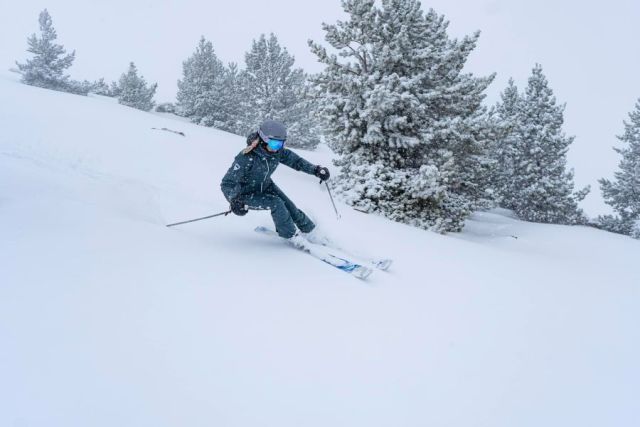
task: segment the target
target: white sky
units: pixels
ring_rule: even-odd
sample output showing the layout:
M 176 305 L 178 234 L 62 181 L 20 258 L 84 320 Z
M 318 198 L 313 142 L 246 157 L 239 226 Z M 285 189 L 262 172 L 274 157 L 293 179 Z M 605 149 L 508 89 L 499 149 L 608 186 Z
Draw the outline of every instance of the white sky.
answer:
M 497 72 L 498 76 L 488 92 L 488 101 L 493 104 L 511 76 L 522 90 L 534 64 L 541 63 L 559 102 L 567 103 L 565 117 L 567 134 L 577 136 L 569 154 L 569 163 L 576 171 L 577 185 L 592 184 L 592 193 L 583 204 L 589 214 L 597 214 L 605 210 L 596 181 L 602 176 L 612 176 L 620 157 L 611 149 L 623 128 L 622 122 L 640 97 L 640 52 L 637 45 L 640 35 L 640 0 L 612 0 L 605 2 L 569 0 L 433 0 L 422 4 L 446 16 L 450 23 L 450 35 L 460 37 L 480 29 L 482 33 L 478 47 L 468 63 L 467 70 L 479 75 Z M 309 1 L 277 0 L 0 0 L 0 67 L 5 69 L 26 58 L 26 38 L 38 30 L 37 14 L 46 7 L 51 14 L 60 42 L 69 50 L 76 49 L 76 61 L 70 72 L 74 78 L 93 80 L 104 76 L 108 81 L 115 80 L 133 60 L 147 80 L 159 83 L 157 101 L 173 101 L 183 61 L 192 54 L 201 35 L 212 41 L 218 55 L 224 62 L 235 61 L 243 65 L 243 56 L 253 39 L 264 33 L 275 32 L 282 44 L 296 57 L 297 65 L 312 73 L 321 69 L 308 49 L 307 40 L 324 41 L 321 22 L 332 23 L 343 15 L 339 0 Z

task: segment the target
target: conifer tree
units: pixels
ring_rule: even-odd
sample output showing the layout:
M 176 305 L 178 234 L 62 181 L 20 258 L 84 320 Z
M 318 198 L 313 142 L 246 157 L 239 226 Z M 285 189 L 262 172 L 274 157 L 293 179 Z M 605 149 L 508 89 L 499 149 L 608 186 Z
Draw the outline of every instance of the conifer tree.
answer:
M 143 76 L 138 76 L 138 72 L 135 64 L 131 61 L 128 71 L 121 76 L 118 83 L 118 103 L 146 111 L 152 110 L 155 104 L 153 100 L 157 87 L 157 83 L 148 86 Z
M 494 112 L 497 123 L 496 127 L 497 137 L 490 150 L 490 156 L 494 162 L 491 184 L 496 196 L 496 202 L 502 207 L 509 209 L 515 209 L 514 199 L 516 191 L 513 181 L 513 177 L 517 172 L 515 167 L 517 144 L 517 135 L 516 128 L 519 122 L 519 115 L 522 108 L 522 98 L 514 81 L 510 79 L 507 87 L 501 94 L 501 99 L 495 107 Z
M 242 121 L 240 116 L 241 104 L 237 64 L 231 63 L 226 68 L 216 55 L 212 43 L 202 36 L 193 55 L 183 62 L 183 78 L 178 81 L 177 108 L 177 113 L 189 118 L 195 123 L 216 128 L 233 133 L 242 134 L 243 130 Z
M 619 170 L 614 174 L 615 178 L 613 182 L 606 179 L 599 180 L 605 201 L 614 209 L 617 216 L 604 216 L 599 218 L 600 225 L 607 230 L 629 235 L 640 239 L 640 99 L 635 105 L 635 110 L 629 113 L 629 121 L 624 121 L 624 133 L 618 139 L 625 144 L 623 148 L 614 148 L 622 157 L 619 166 Z
M 500 153 L 506 156 L 507 162 L 502 181 L 503 186 L 499 192 L 503 206 L 513 209 L 520 218 L 529 221 L 548 223 L 571 224 L 584 223 L 586 219 L 578 204 L 589 191 L 589 187 L 574 192 L 573 171 L 566 171 L 566 154 L 575 137 L 567 137 L 562 129 L 564 120 L 563 115 L 565 105 L 557 105 L 556 100 L 540 65 L 534 67 L 524 95 L 519 99 L 515 86 L 508 87 L 503 98 L 502 109 L 511 129 L 503 139 L 503 149 Z
M 222 130 L 244 136 L 246 135 L 243 119 L 243 107 L 245 104 L 243 98 L 243 89 L 241 86 L 240 73 L 236 63 L 231 62 L 224 69 L 219 85 L 216 107 L 219 112 L 220 119 L 217 123 L 216 127 Z
M 189 118 L 195 123 L 207 126 L 219 126 L 225 121 L 225 117 L 219 110 L 221 88 L 225 72 L 223 63 L 217 58 L 212 43 L 202 36 L 193 55 L 183 62 L 183 78 L 178 81 L 178 91 L 177 95 L 178 107 L 182 115 Z
M 119 86 L 119 82 L 117 81 L 112 81 L 110 86 L 109 89 L 109 96 L 116 98 L 118 98 L 121 90 Z
M 104 78 L 100 78 L 100 79 L 96 81 L 91 84 L 91 92 L 96 94 L 98 95 L 107 96 L 111 96 L 109 85 L 106 82 Z
M 325 47 L 310 41 L 312 50 L 326 69 L 313 78 L 322 95 L 321 114 L 325 120 L 328 142 L 340 156 L 336 163 L 340 170 L 332 184 L 347 202 L 360 210 L 380 213 L 392 219 L 443 232 L 461 230 L 466 217 L 487 199 L 487 151 L 493 135 L 493 125 L 482 102 L 487 88 L 495 76 L 477 78 L 462 71 L 469 55 L 475 47 L 479 33 L 457 40 L 448 38 L 445 18 L 430 9 L 425 15 L 418 0 L 342 0 L 342 6 L 350 19 L 331 25 L 324 24 L 325 39 L 339 54 L 329 53 Z
M 23 64 L 16 62 L 18 69 L 22 76 L 22 82 L 26 84 L 56 90 L 66 90 L 69 83 L 69 76 L 64 73 L 72 65 L 75 58 L 75 51 L 70 54 L 66 54 L 66 51 L 62 45 L 56 44 L 57 34 L 53 26 L 51 17 L 46 8 L 39 14 L 39 23 L 41 34 L 40 38 L 35 33 L 28 38 L 28 52 L 32 53 L 34 56 Z
M 270 34 L 268 40 L 263 33 L 258 40 L 253 41 L 251 49 L 245 54 L 246 69 L 241 72 L 243 107 L 243 119 L 245 133 L 256 129 L 263 120 L 268 119 L 278 120 L 284 123 L 288 129 L 288 144 L 295 147 L 313 148 L 320 142 L 308 86 L 306 82 L 307 78 L 302 69 L 294 67 L 295 59 L 279 43 L 275 34 Z

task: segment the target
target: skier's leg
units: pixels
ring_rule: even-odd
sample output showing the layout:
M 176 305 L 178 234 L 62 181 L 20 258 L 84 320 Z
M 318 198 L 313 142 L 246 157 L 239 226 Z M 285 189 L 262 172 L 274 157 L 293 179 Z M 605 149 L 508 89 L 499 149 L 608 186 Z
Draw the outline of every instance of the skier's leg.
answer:
M 302 210 L 298 209 L 292 201 L 287 197 L 283 191 L 278 188 L 274 183 L 269 188 L 269 193 L 274 195 L 281 199 L 289 213 L 293 221 L 297 226 L 303 233 L 308 233 L 312 231 L 315 227 L 315 225 Z
M 294 222 L 289 211 L 285 205 L 285 202 L 276 195 L 263 193 L 264 194 L 255 194 L 247 197 L 245 203 L 248 205 L 249 209 L 262 210 L 270 210 L 278 235 L 284 238 L 290 238 L 295 235 L 296 229 Z

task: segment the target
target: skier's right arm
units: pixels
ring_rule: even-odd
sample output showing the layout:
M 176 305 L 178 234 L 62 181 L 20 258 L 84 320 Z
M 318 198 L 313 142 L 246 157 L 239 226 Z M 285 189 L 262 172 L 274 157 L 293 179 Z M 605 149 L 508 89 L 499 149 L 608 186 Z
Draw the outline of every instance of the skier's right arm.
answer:
M 230 202 L 235 199 L 241 194 L 243 184 L 245 183 L 246 174 L 250 166 L 250 155 L 245 155 L 242 152 L 236 156 L 233 163 L 223 178 L 221 184 L 222 191 L 226 198 Z

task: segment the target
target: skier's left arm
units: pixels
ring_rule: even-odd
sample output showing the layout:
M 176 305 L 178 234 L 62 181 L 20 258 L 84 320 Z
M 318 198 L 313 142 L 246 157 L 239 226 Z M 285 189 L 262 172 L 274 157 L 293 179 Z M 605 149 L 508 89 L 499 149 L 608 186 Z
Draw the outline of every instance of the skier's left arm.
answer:
M 319 165 L 314 165 L 292 151 L 285 148 L 282 153 L 280 162 L 298 171 L 301 171 L 318 177 L 325 182 L 330 176 L 328 169 Z

